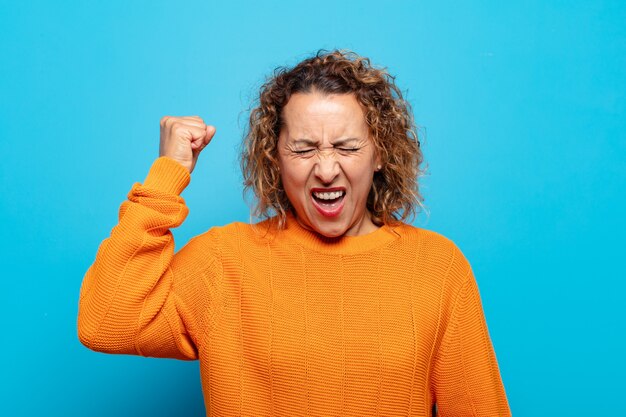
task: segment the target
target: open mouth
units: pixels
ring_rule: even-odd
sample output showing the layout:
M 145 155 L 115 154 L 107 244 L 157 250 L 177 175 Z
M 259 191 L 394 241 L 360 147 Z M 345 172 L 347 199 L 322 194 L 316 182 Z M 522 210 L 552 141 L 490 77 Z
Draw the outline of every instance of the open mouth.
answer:
M 338 215 L 343 207 L 343 201 L 346 194 L 345 189 L 318 190 L 313 190 L 311 194 L 314 205 L 321 214 L 327 217 L 333 217 Z

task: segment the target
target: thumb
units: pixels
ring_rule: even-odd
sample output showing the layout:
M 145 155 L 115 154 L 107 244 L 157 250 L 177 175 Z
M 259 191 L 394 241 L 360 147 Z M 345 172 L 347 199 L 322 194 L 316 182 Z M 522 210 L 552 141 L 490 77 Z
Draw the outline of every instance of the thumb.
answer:
M 200 140 L 197 141 L 197 145 L 193 146 L 194 150 L 194 152 L 198 153 L 204 149 L 210 142 L 216 132 L 216 128 L 215 127 L 211 125 L 207 125 L 205 129 L 205 133 L 204 137 Z
M 206 128 L 206 130 L 205 143 L 208 144 L 216 133 L 216 127 L 211 125 L 207 125 Z

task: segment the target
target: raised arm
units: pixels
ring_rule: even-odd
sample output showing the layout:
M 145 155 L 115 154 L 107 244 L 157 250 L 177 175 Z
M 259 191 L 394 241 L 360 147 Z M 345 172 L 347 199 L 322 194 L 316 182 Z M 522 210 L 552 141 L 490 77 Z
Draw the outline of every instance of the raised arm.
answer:
M 188 330 L 191 313 L 185 302 L 175 278 L 175 269 L 183 278 L 190 275 L 184 270 L 187 259 L 193 261 L 193 251 L 182 249 L 175 257 L 173 236 L 170 229 L 179 226 L 187 216 L 188 210 L 180 194 L 190 181 L 190 175 L 200 152 L 213 136 L 215 129 L 195 120 L 183 120 L 179 118 L 163 118 L 161 124 L 161 155 L 153 164 L 143 184 L 134 185 L 119 210 L 119 222 L 99 247 L 95 261 L 87 271 L 80 290 L 78 321 L 78 336 L 81 343 L 93 350 L 110 353 L 121 353 L 192 360 L 197 358 L 196 343 Z
M 490 416 L 507 417 L 511 415 L 488 330 L 482 307 L 478 287 L 470 268 L 464 283 L 456 296 L 440 347 L 435 358 L 433 373 L 433 385 L 438 415 L 444 417 L 485 417 Z

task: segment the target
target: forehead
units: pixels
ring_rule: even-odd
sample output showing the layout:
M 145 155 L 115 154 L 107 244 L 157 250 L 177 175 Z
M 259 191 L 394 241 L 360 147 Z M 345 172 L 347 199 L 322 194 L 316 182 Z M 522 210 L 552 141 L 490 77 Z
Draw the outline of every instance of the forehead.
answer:
M 317 140 L 332 139 L 342 135 L 359 136 L 367 136 L 368 129 L 363 108 L 358 102 L 354 94 L 323 94 L 315 91 L 308 93 L 298 93 L 293 95 L 283 109 L 281 137 L 285 134 L 291 139 L 306 137 Z

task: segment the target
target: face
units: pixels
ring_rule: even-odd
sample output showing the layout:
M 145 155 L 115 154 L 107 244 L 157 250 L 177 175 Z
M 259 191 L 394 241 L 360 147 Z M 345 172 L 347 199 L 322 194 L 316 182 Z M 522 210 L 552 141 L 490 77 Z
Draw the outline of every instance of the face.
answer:
M 353 94 L 336 94 L 327 95 L 314 91 L 306 94 L 298 93 L 293 95 L 283 109 L 283 126 L 278 140 L 279 166 L 283 187 L 301 225 L 326 237 L 355 236 L 366 234 L 376 229 L 366 205 L 374 174 L 380 163 L 364 115 L 364 111 Z

